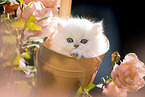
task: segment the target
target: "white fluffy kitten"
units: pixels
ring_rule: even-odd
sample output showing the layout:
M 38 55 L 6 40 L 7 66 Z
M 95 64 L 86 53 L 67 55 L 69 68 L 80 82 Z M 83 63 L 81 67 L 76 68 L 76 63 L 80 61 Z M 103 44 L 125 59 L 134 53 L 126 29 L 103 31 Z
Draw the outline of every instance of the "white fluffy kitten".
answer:
M 60 53 L 67 55 L 72 56 L 79 59 L 85 57 L 91 57 L 98 56 L 100 54 L 104 53 L 104 50 L 106 50 L 106 40 L 104 39 L 103 32 L 103 27 L 102 22 L 95 23 L 90 21 L 86 19 L 75 18 L 71 18 L 67 20 L 65 19 L 59 19 L 58 22 L 57 31 L 59 31 L 55 34 L 50 43 L 50 49 L 51 49 Z

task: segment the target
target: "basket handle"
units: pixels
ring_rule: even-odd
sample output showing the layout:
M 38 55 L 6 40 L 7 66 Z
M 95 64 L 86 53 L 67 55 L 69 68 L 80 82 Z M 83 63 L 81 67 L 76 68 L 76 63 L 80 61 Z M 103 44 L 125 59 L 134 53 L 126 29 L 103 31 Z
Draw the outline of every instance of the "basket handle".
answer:
M 71 11 L 72 0 L 61 0 L 60 6 L 59 17 L 61 17 L 67 19 L 70 17 Z

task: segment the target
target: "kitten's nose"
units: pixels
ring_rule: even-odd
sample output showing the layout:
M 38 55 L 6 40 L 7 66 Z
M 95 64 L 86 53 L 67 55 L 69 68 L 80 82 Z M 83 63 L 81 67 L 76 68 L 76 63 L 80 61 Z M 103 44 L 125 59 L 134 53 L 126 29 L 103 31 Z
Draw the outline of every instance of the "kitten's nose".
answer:
M 75 48 L 79 47 L 79 45 L 74 45 Z

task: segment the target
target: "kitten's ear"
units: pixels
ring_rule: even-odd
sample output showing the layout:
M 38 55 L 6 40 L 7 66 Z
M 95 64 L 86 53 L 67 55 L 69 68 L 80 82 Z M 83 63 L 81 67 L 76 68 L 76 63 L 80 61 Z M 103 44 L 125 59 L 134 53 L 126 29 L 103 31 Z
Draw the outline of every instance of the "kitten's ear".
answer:
M 57 25 L 57 31 L 59 32 L 63 32 L 63 27 L 59 22 Z
M 98 22 L 93 25 L 93 30 L 94 30 L 96 34 L 102 34 L 104 32 L 103 29 L 103 20 L 99 22 Z

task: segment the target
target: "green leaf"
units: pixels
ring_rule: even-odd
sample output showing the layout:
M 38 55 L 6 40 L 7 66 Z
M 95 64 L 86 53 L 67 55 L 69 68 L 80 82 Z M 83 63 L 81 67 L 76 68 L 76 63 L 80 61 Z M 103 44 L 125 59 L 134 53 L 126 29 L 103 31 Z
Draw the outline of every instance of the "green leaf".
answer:
M 32 58 L 31 57 L 30 53 L 28 52 L 24 52 L 21 54 L 21 58 L 28 59 Z
M 48 18 L 49 16 L 45 17 L 41 17 L 43 18 L 36 17 L 37 20 L 43 20 Z
M 35 18 L 37 17 L 31 16 L 26 20 L 26 24 L 33 23 L 38 20 Z
M 75 96 L 75 97 L 79 97 L 83 92 L 81 87 L 79 87 L 79 88 Z
M 41 37 L 30 37 L 26 40 L 28 40 L 28 42 L 33 42 L 31 41 L 36 42 L 44 43 L 46 41 L 47 37 L 39 36 Z
M 15 0 L 7 0 L 8 2 L 13 3 L 19 3 Z
M 22 68 L 25 70 L 31 70 L 31 72 L 36 72 L 33 70 L 37 69 L 33 66 L 27 66 Z
M 85 88 L 84 89 L 85 92 L 89 92 L 91 90 L 95 87 L 95 85 L 91 83 L 92 84 L 87 85 L 89 86 Z
M 20 20 L 17 20 L 11 24 L 11 27 L 14 28 L 20 28 L 24 26 L 25 24 L 24 20 L 22 19 L 18 19 Z
M 30 2 L 27 6 L 28 9 L 33 3 L 34 2 Z
M 19 71 L 26 70 L 24 68 L 16 67 L 14 67 L 14 70 L 21 70 Z
M 95 85 L 91 83 L 92 84 L 87 85 L 89 86 L 83 89 L 80 87 L 79 88 L 75 96 L 75 97 L 79 97 L 81 96 L 79 95 L 84 95 L 80 97 L 90 97 L 91 97 L 88 92 L 94 88 L 95 87 L 97 86 Z
M 15 48 L 14 52 L 13 50 L 12 60 L 12 64 L 15 65 L 19 65 L 20 56 L 20 52 L 18 48 Z
M 0 4 L 3 4 L 8 1 L 6 0 L 0 0 Z
M 110 81 L 111 81 L 113 80 L 109 78 L 105 81 L 107 85 Z
M 23 4 L 24 2 L 24 0 L 15 0 L 18 2 L 16 3 Z
M 28 48 L 35 47 L 39 48 L 39 44 L 31 44 L 29 45 L 23 46 L 23 48 Z
M 33 23 L 38 20 L 35 18 L 37 17 L 31 16 L 26 20 L 27 27 L 26 25 L 25 29 L 30 30 L 41 30 L 41 27 L 38 25 Z
M 113 79 L 112 78 L 113 85 L 116 86 L 116 85 Z
M 25 28 L 25 29 L 30 30 L 41 30 L 42 28 L 38 25 L 36 24 L 31 23 L 27 24 L 27 26 Z
M 19 0 L 22 5 L 24 2 L 24 0 Z
M 14 65 L 18 65 L 19 63 L 20 57 L 20 53 L 18 52 L 13 62 Z

